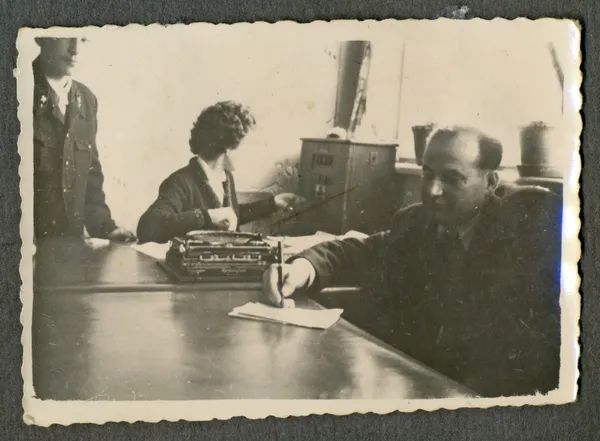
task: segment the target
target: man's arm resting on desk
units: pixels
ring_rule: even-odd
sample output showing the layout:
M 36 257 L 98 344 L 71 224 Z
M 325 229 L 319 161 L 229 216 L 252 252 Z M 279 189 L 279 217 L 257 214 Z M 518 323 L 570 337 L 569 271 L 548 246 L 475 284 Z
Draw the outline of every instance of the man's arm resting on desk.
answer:
M 282 265 L 280 269 L 278 264 L 271 266 L 263 275 L 263 296 L 265 301 L 276 306 L 281 306 L 283 298 L 289 297 L 299 290 L 303 289 L 307 289 L 313 284 L 316 277 L 316 272 L 310 261 L 302 258 L 296 258 L 291 261 Z
M 272 304 L 281 305 L 281 298 L 293 295 L 295 291 L 304 290 L 319 291 L 331 285 L 337 274 L 355 269 L 364 269 L 365 265 L 372 263 L 376 257 L 383 240 L 387 237 L 387 233 L 381 233 L 366 239 L 348 239 L 321 244 L 314 247 L 288 260 L 281 268 L 281 286 L 279 282 L 279 270 L 278 265 L 274 265 L 266 271 L 263 277 L 263 292 L 267 301 Z
M 312 263 L 308 259 L 301 257 L 296 257 L 289 262 L 293 269 L 301 274 L 301 277 L 306 281 L 298 288 L 303 289 L 310 289 L 313 285 L 315 281 L 316 277 L 316 270 Z
M 391 220 L 389 229 L 365 238 L 349 238 L 321 243 L 302 252 L 293 258 L 302 258 L 308 260 L 315 269 L 315 277 L 311 286 L 314 290 L 321 290 L 338 283 L 347 283 L 346 277 L 355 278 L 362 275 L 372 275 L 382 270 L 386 251 L 390 243 L 398 239 L 402 242 L 404 237 L 414 231 L 414 226 L 422 222 L 423 212 L 420 204 L 415 204 L 398 211 Z
M 385 252 L 390 241 L 411 231 L 411 226 L 415 221 L 419 221 L 420 209 L 414 205 L 398 211 L 392 220 L 390 230 L 374 234 L 364 239 L 350 238 L 322 243 L 308 249 L 289 259 L 282 269 L 283 274 L 283 285 L 279 290 L 277 265 L 266 271 L 263 281 L 263 288 L 267 301 L 274 304 L 280 304 L 281 292 L 285 296 L 291 296 L 295 290 L 306 289 L 313 291 L 319 291 L 340 282 L 345 275 L 361 273 L 372 273 L 373 269 L 381 268 Z
M 117 226 L 111 216 L 111 212 L 105 201 L 105 194 L 103 190 L 104 178 L 98 150 L 96 143 L 97 121 L 97 114 L 98 102 L 95 96 L 91 93 L 85 95 L 87 99 L 90 103 L 91 115 L 89 120 L 90 124 L 86 126 L 89 138 L 89 149 L 91 157 L 91 161 L 88 174 L 87 184 L 85 187 L 85 205 L 84 209 L 85 217 L 85 225 L 88 232 L 92 237 L 105 238 L 118 227 Z

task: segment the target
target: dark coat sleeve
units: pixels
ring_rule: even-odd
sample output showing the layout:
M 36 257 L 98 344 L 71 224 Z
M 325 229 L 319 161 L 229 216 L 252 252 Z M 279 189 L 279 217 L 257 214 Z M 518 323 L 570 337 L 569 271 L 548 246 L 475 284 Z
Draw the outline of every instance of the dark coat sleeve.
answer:
M 238 225 L 243 225 L 250 222 L 270 216 L 277 211 L 277 207 L 275 204 L 274 197 L 271 195 L 264 199 L 253 202 L 241 204 L 238 205 Z M 231 187 L 232 194 L 236 199 L 236 205 L 237 203 L 235 181 L 231 173 L 228 173 L 232 188 Z
M 185 210 L 186 204 L 190 190 L 184 179 L 174 174 L 165 180 L 160 186 L 158 198 L 140 218 L 137 229 L 137 235 L 140 242 L 151 242 L 164 243 L 176 236 L 182 236 L 193 230 L 210 228 L 211 222 L 210 217 L 207 210 L 199 209 Z
M 249 203 L 241 204 L 239 206 L 239 225 L 241 225 L 260 219 L 267 217 L 275 213 L 277 208 L 275 205 L 273 195 L 267 199 Z
M 316 279 L 313 285 L 314 290 L 320 290 L 338 283 L 346 284 L 349 279 L 352 285 L 362 273 L 377 277 L 375 273 L 381 271 L 385 252 L 390 241 L 405 233 L 408 228 L 414 207 L 412 206 L 401 210 L 392 218 L 390 230 L 374 234 L 364 239 L 351 238 L 322 243 L 311 248 L 295 256 L 292 260 L 299 257 L 309 260 L 316 270 Z
M 97 125 L 97 109 L 98 105 L 97 98 L 90 92 L 88 92 L 88 98 L 91 102 L 90 108 L 91 116 L 90 138 L 91 142 L 91 162 L 87 182 L 85 204 L 85 225 L 88 232 L 92 237 L 104 238 L 117 227 L 111 216 L 111 212 L 105 201 L 105 195 L 103 189 L 104 178 L 102 168 L 99 159 L 99 155 L 96 143 Z

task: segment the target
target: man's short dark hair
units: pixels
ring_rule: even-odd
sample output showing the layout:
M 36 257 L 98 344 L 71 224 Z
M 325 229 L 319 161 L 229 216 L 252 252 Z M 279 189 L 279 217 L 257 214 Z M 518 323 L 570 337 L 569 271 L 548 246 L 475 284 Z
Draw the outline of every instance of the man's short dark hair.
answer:
M 189 144 L 192 152 L 206 160 L 214 160 L 229 150 L 236 149 L 242 140 L 256 124 L 256 120 L 248 107 L 233 101 L 222 101 L 208 107 L 203 110 L 198 117 L 192 129 Z
M 428 140 L 428 145 L 434 137 L 445 136 L 453 138 L 462 134 L 466 134 L 475 137 L 478 143 L 479 153 L 476 166 L 483 171 L 493 171 L 498 169 L 501 163 L 503 152 L 503 148 L 501 142 L 487 135 L 481 131 L 472 127 L 460 126 L 452 126 L 438 129 L 431 134 Z

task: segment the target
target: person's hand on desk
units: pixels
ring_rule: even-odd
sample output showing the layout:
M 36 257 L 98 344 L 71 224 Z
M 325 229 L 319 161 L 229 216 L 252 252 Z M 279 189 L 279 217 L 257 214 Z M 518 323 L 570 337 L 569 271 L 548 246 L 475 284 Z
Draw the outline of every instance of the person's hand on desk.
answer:
M 132 232 L 123 228 L 118 227 L 108 234 L 107 238 L 111 241 L 118 242 L 124 242 L 126 243 L 131 242 L 135 242 L 137 239 L 136 235 Z
M 212 225 L 218 230 L 231 231 L 236 231 L 238 222 L 238 219 L 236 214 L 232 207 L 222 207 L 224 208 L 209 209 L 208 213 L 210 217 Z
M 262 289 L 264 302 L 278 307 L 284 306 L 282 300 L 293 295 L 298 289 L 305 289 L 311 286 L 315 278 L 315 270 L 312 264 L 306 259 L 299 258 L 290 263 L 281 265 L 282 279 L 282 283 L 280 288 L 279 281 L 279 264 L 272 265 L 263 275 L 263 284 Z
M 274 196 L 274 202 L 278 209 L 285 210 L 289 210 L 293 211 L 296 205 L 305 203 L 307 201 L 302 197 L 293 193 L 282 193 Z

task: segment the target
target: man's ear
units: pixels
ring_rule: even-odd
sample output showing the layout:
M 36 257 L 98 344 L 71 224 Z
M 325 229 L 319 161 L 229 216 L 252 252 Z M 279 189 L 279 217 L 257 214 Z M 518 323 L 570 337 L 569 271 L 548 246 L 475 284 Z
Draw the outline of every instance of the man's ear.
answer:
M 497 171 L 493 170 L 488 172 L 486 177 L 487 183 L 487 187 L 491 195 L 492 194 L 496 191 L 499 183 L 499 175 Z

